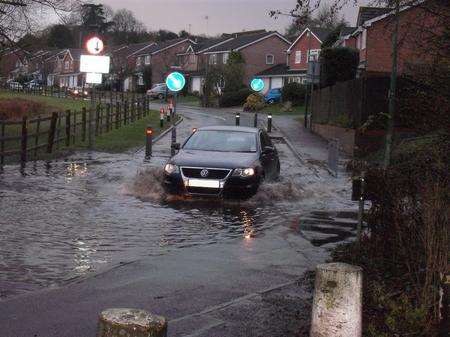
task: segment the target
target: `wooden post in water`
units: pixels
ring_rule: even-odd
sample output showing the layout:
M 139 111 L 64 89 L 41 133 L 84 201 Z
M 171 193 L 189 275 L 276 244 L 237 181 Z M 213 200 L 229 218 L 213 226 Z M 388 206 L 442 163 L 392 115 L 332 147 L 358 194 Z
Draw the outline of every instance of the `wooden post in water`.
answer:
M 66 146 L 70 146 L 71 130 L 71 111 L 67 109 L 65 119 L 66 138 Z
M 87 122 L 87 114 L 86 109 L 84 106 L 82 109 L 82 142 L 85 142 L 86 138 Z
M 117 337 L 121 336 L 134 337 L 167 337 L 167 322 L 164 317 L 151 314 L 143 310 L 123 308 L 116 309 L 109 309 L 105 310 L 100 314 L 99 319 L 97 333 L 96 337 Z
M 42 117 L 38 116 L 36 124 L 36 129 L 35 142 L 34 157 L 35 161 L 37 158 L 37 153 L 39 144 L 39 140 L 40 126 L 41 118 Z
M 52 151 L 55 139 L 56 129 L 57 122 L 58 116 L 57 112 L 53 112 L 52 115 L 49 132 L 48 139 L 47 149 L 47 153 L 52 153 Z
M 22 165 L 26 163 L 27 159 L 27 150 L 28 130 L 28 118 L 25 116 L 23 116 L 22 121 L 21 141 L 21 163 Z

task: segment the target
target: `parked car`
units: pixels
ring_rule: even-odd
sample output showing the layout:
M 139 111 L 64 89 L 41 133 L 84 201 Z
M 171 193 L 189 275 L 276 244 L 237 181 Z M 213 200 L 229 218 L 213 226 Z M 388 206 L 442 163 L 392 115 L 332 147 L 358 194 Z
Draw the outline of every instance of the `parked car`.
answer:
M 42 85 L 40 81 L 36 80 L 32 80 L 24 84 L 25 87 L 29 89 L 38 89 L 42 87 Z
M 85 88 L 69 88 L 67 91 L 69 96 L 77 98 L 87 98 L 89 95 L 89 91 Z
M 152 88 L 147 91 L 147 95 L 152 98 L 155 99 L 159 99 L 161 100 L 165 98 L 167 93 L 167 87 L 165 83 L 158 83 L 160 84 L 155 84 Z
M 209 126 L 200 128 L 191 134 L 182 146 L 174 143 L 174 148 L 180 152 L 171 157 L 164 167 L 164 173 L 163 186 L 169 194 L 174 194 L 194 196 L 199 195 L 221 197 L 249 197 L 256 193 L 263 179 L 277 179 L 280 173 L 280 163 L 277 151 L 266 132 L 257 128 L 230 126 Z
M 276 89 L 271 89 L 265 96 L 265 102 L 269 104 L 271 104 L 282 101 L 281 100 L 282 95 L 281 92 L 281 88 L 274 88 Z
M 23 85 L 18 82 L 14 81 L 10 81 L 9 83 L 8 81 L 8 87 L 13 90 L 21 90 L 23 89 Z

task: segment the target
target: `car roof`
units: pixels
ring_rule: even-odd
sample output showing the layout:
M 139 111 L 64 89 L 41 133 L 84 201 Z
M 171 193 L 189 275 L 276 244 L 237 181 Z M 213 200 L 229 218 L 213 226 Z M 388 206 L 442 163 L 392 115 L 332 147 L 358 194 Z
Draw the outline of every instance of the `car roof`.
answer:
M 202 127 L 198 128 L 199 132 L 200 130 L 215 131 L 234 131 L 252 133 L 258 133 L 260 129 L 252 127 L 231 126 L 204 126 L 206 127 Z

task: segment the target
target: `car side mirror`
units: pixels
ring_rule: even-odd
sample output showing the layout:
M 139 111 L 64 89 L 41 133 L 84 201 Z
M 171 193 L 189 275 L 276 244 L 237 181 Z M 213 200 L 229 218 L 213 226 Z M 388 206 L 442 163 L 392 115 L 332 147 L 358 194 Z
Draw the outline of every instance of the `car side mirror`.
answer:
M 181 147 L 180 143 L 174 143 L 172 146 L 173 149 L 178 151 L 178 149 L 179 151 Z

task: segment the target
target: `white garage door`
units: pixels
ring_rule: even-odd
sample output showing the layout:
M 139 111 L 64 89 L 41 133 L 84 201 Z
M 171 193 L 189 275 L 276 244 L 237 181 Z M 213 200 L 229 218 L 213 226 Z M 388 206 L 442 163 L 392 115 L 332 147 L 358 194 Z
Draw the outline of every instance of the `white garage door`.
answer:
M 192 80 L 192 92 L 194 92 L 196 91 L 200 93 L 201 91 L 201 78 L 199 77 L 193 77 Z
M 282 77 L 274 77 L 272 78 L 271 89 L 279 88 L 282 88 L 283 86 L 283 81 Z

